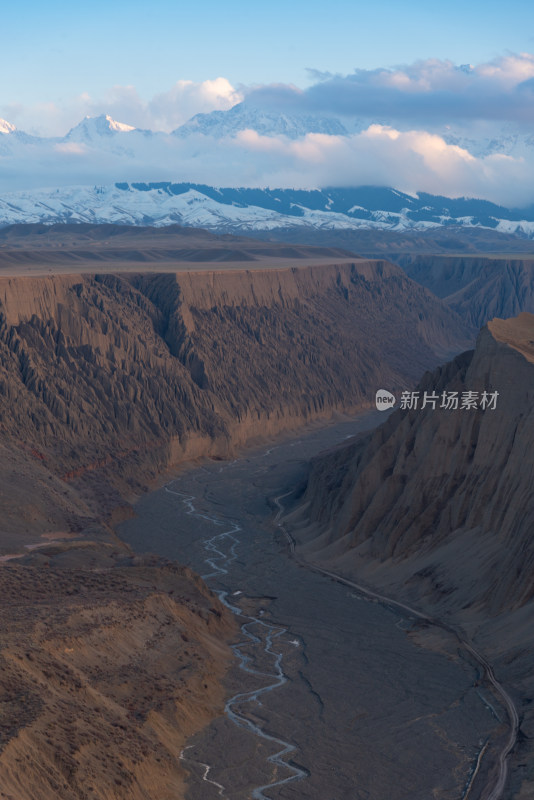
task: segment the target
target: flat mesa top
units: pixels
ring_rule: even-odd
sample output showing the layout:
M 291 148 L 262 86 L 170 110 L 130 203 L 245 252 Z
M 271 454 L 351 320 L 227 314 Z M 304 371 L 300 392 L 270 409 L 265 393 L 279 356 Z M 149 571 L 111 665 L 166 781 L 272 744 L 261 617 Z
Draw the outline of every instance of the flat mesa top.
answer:
M 251 270 L 281 270 L 295 268 L 302 269 L 313 266 L 339 265 L 345 263 L 367 263 L 373 259 L 348 258 L 324 259 L 265 259 L 248 262 L 228 262 L 220 263 L 216 261 L 192 262 L 182 261 L 164 262 L 160 261 L 146 262 L 111 259 L 107 261 L 89 262 L 80 262 L 74 259 L 70 262 L 53 264 L 36 261 L 22 265 L 3 265 L 0 253 L 0 277 L 28 277 L 81 274 L 124 273 L 160 273 L 221 272 L 245 272 Z
M 64 274 L 106 272 L 175 272 L 274 269 L 352 262 L 357 259 L 352 252 L 338 247 L 321 247 L 265 241 L 230 235 L 216 235 L 203 230 L 173 226 L 165 228 L 139 228 L 111 225 L 84 225 L 18 225 L 0 230 L 0 275 L 7 276 Z

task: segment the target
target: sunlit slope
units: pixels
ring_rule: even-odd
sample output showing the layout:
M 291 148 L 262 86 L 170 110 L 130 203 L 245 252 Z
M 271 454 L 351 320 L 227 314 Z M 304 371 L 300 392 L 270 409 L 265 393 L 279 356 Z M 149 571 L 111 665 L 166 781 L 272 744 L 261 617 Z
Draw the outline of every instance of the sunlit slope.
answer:
M 174 463 L 201 455 L 226 455 L 238 444 L 295 428 L 306 422 L 370 405 L 378 385 L 402 386 L 413 381 L 424 368 L 437 364 L 446 354 L 466 348 L 471 332 L 440 302 L 387 262 L 360 261 L 346 264 L 296 269 L 160 274 L 84 275 L 0 279 L 0 420 L 5 448 L 28 454 L 26 461 L 74 484 L 82 478 L 85 501 L 98 495 L 100 507 L 111 508 L 116 501 L 114 494 Z

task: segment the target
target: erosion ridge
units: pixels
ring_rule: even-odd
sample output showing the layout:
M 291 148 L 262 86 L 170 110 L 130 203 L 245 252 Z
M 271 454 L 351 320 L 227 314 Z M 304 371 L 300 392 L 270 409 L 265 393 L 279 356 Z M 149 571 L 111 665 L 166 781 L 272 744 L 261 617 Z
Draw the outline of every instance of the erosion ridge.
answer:
M 494 317 L 508 318 L 523 311 L 534 312 L 534 262 L 533 258 L 501 255 L 490 257 L 478 256 L 402 255 L 395 260 L 404 268 L 409 276 L 429 289 L 444 301 L 470 324 L 479 328 Z
M 423 370 L 468 345 L 472 331 L 440 302 L 388 262 L 360 260 L 348 264 L 284 269 L 167 273 L 90 274 L 41 277 L 0 278 L 0 423 L 6 453 L 25 450 L 32 481 L 42 488 L 45 471 L 64 482 L 78 493 L 86 507 L 105 515 L 122 503 L 121 498 L 170 465 L 203 455 L 224 456 L 251 439 L 273 435 L 316 419 L 369 406 L 378 386 L 404 387 L 413 383 Z M 59 521 L 47 524 L 32 502 L 12 513 L 28 536 L 53 530 Z M 80 530 L 87 521 L 81 512 L 62 523 L 69 530 Z
M 430 406 L 413 410 L 398 410 L 372 434 L 315 461 L 312 468 L 307 496 L 310 501 L 310 516 L 325 528 L 313 545 L 326 557 L 356 565 L 360 557 L 395 563 L 411 558 L 442 564 L 432 600 L 446 605 L 467 601 L 484 604 L 488 612 L 497 613 L 526 603 L 534 594 L 534 584 L 525 548 L 534 518 L 534 507 L 529 499 L 534 473 L 534 465 L 525 456 L 533 442 L 532 405 L 534 382 L 532 355 L 522 351 L 529 346 L 534 329 L 534 315 L 524 313 L 512 321 L 495 320 L 481 331 L 475 351 L 468 351 L 432 373 L 426 373 L 418 388 L 420 392 L 467 391 L 499 391 L 496 410 L 448 410 Z M 477 581 L 467 590 L 460 579 L 460 554 L 470 541 L 474 559 L 478 543 L 480 564 Z M 498 556 L 503 573 L 495 574 L 495 563 L 488 555 L 490 549 Z M 436 554 L 441 547 L 458 551 L 441 557 Z

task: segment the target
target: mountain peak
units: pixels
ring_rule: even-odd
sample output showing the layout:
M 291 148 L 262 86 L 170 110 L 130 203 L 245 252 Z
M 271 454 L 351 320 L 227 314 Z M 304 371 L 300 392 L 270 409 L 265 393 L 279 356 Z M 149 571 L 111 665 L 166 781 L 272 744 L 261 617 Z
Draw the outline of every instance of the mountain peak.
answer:
M 136 130 L 134 126 L 119 122 L 115 120 L 109 115 L 105 114 L 97 116 L 87 116 L 77 125 L 68 132 L 66 138 L 70 140 L 83 141 L 90 141 L 101 136 L 107 136 L 119 133 L 125 133 Z
M 10 123 L 4 119 L 0 118 L 0 133 L 7 134 L 14 132 L 16 130 L 15 126 Z
M 93 119 L 98 120 L 103 120 L 109 129 L 114 131 L 121 132 L 126 132 L 130 131 L 135 130 L 135 127 L 124 123 L 119 122 L 115 120 L 109 115 L 101 115 Z
M 319 133 L 331 135 L 346 135 L 347 131 L 343 124 L 336 118 L 296 113 L 288 113 L 275 109 L 265 109 L 242 102 L 225 111 L 218 110 L 207 113 L 200 113 L 196 115 L 183 125 L 173 131 L 173 134 L 182 138 L 194 134 L 199 133 L 217 138 L 231 137 L 244 130 L 249 129 L 256 131 L 259 135 L 270 136 L 282 135 L 292 139 L 297 139 L 303 137 L 308 133 Z

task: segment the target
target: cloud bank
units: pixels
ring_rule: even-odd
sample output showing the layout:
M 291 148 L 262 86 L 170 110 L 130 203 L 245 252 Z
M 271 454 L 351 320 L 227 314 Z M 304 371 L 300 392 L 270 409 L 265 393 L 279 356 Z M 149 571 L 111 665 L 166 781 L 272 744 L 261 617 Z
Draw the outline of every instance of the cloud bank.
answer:
M 168 91 L 156 94 L 148 100 L 143 100 L 134 86 L 113 86 L 100 98 L 95 98 L 84 92 L 65 103 L 48 102 L 28 107 L 20 105 L 0 105 L 0 116 L 16 125 L 20 129 L 39 136 L 63 136 L 84 117 L 108 114 L 114 118 L 138 128 L 159 131 L 171 131 L 198 113 L 208 113 L 214 110 L 227 110 L 243 99 L 243 94 L 232 86 L 226 78 L 218 77 L 200 82 L 179 79 Z
M 310 71 L 314 83 L 304 91 L 287 85 L 259 87 L 247 92 L 247 101 L 261 105 L 318 113 L 337 114 L 349 117 L 372 118 L 376 121 L 401 122 L 411 127 L 469 123 L 476 121 L 508 121 L 526 125 L 534 122 L 534 55 L 529 53 L 504 55 L 490 62 L 478 65 L 456 65 L 449 61 L 430 59 L 390 69 L 360 70 L 346 76 Z
M 349 136 L 331 136 L 323 134 L 309 134 L 298 140 L 261 135 L 251 130 L 242 131 L 235 138 L 217 139 L 199 134 L 183 139 L 170 136 L 150 137 L 121 152 L 98 150 L 84 144 L 60 142 L 48 149 L 46 159 L 38 149 L 21 157 L 0 158 L 0 191 L 62 185 L 108 183 L 119 181 L 186 181 L 222 186 L 255 186 L 315 188 L 328 186 L 385 185 L 410 193 L 421 191 L 449 196 L 476 196 L 514 207 L 534 202 L 534 161 L 496 154 L 477 158 L 463 148 L 446 143 L 442 137 L 423 130 L 400 131 L 388 126 L 372 125 L 363 132 Z M 121 139 L 131 134 L 120 134 Z
M 235 88 L 224 76 L 200 82 L 179 79 L 166 91 L 143 100 L 134 86 L 113 86 L 99 99 L 83 93 L 62 103 L 47 101 L 32 107 L 0 104 L 0 116 L 14 123 L 19 128 L 38 135 L 62 136 L 85 115 L 95 116 L 103 113 L 134 126 L 159 131 L 170 131 L 197 114 L 228 109 L 244 99 L 251 105 L 293 113 L 317 113 L 364 119 L 377 123 L 413 128 L 491 122 L 510 122 L 529 126 L 534 120 L 534 53 L 502 55 L 490 62 L 477 65 L 456 65 L 450 61 L 427 59 L 408 65 L 370 70 L 357 69 L 349 75 L 339 75 L 309 70 L 312 83 L 306 90 L 287 84 Z
M 2 151 L 2 142 L 8 140 L 0 135 L 0 191 L 59 185 L 143 181 L 187 181 L 219 186 L 321 187 L 371 184 L 391 186 L 411 194 L 420 191 L 449 196 L 474 196 L 517 207 L 534 203 L 534 137 L 531 132 L 534 119 L 534 54 L 508 54 L 488 63 L 472 66 L 431 59 L 389 69 L 359 70 L 345 76 L 314 72 L 312 84 L 306 89 L 285 85 L 235 88 L 223 77 L 198 83 L 179 80 L 167 91 L 144 101 L 134 87 L 113 87 L 101 101 L 82 94 L 67 108 L 45 103 L 37 109 L 1 109 L 0 115 L 30 132 L 38 127 L 24 124 L 24 120 L 37 119 L 46 130 L 63 134 L 85 115 L 108 113 L 119 121 L 151 131 L 171 131 L 197 113 L 228 109 L 244 99 L 247 106 L 289 114 L 321 114 L 360 121 L 346 137 L 311 133 L 294 141 L 281 135 L 264 136 L 251 129 L 221 138 L 195 133 L 183 139 L 165 134 L 146 136 L 136 132 L 116 134 L 104 148 L 82 143 L 61 141 L 24 148 L 19 153 Z

